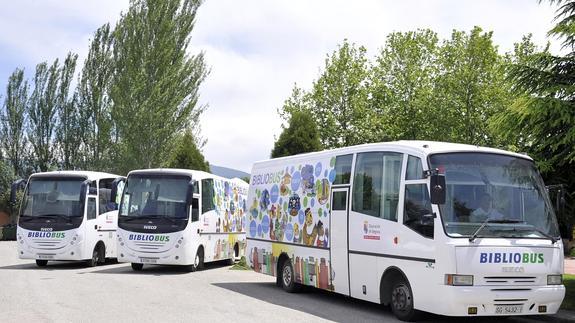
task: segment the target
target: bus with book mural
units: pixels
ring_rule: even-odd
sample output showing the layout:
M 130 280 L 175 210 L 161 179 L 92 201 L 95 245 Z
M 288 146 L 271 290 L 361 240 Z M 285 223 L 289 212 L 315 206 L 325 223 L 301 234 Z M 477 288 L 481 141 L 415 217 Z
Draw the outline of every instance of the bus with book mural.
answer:
M 85 261 L 87 265 L 92 267 L 105 262 L 106 258 L 116 258 L 117 207 L 124 185 L 125 178 L 117 175 L 99 172 L 85 171 L 56 171 L 32 174 L 27 181 L 19 180 L 12 185 L 11 199 L 14 204 L 16 197 L 16 190 L 25 185 L 24 197 L 20 209 L 17 231 L 18 252 L 21 259 L 34 259 L 39 267 L 47 266 L 49 261 Z
M 232 262 L 243 255 L 245 248 L 245 212 L 248 184 L 239 178 L 229 179 L 201 171 L 180 169 L 146 169 L 132 171 L 128 174 L 126 188 L 120 203 L 118 223 L 118 261 L 131 263 L 133 270 L 140 271 L 146 265 L 181 265 L 192 271 L 201 269 L 206 262 L 225 260 Z
M 246 256 L 248 264 L 254 271 L 278 277 L 276 283 L 289 292 L 296 292 L 303 284 L 368 301 L 388 305 L 400 320 L 413 321 L 423 312 L 452 316 L 512 316 L 556 313 L 566 293 L 562 283 L 563 251 L 556 218 L 546 188 L 532 159 L 527 156 L 497 149 L 450 143 L 419 141 L 400 141 L 385 143 L 367 144 L 262 161 L 254 164 L 248 193 L 246 227 L 247 241 Z

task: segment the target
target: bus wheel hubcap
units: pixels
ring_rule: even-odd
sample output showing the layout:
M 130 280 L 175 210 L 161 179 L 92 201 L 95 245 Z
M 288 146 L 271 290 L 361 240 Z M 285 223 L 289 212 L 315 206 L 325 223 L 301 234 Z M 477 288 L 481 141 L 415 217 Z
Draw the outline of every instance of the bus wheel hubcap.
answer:
M 283 281 L 285 286 L 289 286 L 291 284 L 292 280 L 292 275 L 291 268 L 289 265 L 285 265 L 283 271 Z
M 399 310 L 404 310 L 410 305 L 411 301 L 411 299 L 409 291 L 406 285 L 399 285 L 393 290 L 392 297 L 392 303 L 394 307 L 395 308 Z

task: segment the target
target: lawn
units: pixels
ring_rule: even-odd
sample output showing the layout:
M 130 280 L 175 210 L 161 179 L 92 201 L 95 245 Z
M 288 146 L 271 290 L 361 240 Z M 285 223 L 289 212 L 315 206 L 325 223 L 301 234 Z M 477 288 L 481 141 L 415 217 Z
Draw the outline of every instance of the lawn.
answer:
M 565 274 L 563 276 L 563 282 L 566 288 L 566 293 L 565 297 L 561 306 L 561 309 L 570 310 L 575 310 L 575 275 Z

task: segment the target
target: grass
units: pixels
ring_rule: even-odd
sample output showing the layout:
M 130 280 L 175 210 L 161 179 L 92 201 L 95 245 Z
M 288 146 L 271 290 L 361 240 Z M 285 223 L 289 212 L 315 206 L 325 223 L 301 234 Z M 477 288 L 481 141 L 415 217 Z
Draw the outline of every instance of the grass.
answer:
M 240 260 L 231 267 L 230 270 L 251 270 L 251 268 L 247 265 L 245 257 L 242 256 Z
M 561 306 L 561 309 L 575 311 L 575 275 L 568 274 L 564 274 L 563 277 L 563 282 L 566 288 L 566 293 L 565 297 Z

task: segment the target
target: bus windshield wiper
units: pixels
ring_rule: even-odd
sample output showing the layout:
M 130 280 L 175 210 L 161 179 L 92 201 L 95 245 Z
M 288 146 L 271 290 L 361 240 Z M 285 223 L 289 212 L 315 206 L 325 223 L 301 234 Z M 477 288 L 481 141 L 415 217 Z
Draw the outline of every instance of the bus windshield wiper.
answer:
M 469 239 L 470 242 L 472 242 L 476 239 L 478 235 L 488 223 L 498 223 L 502 224 L 517 223 L 521 223 L 525 222 L 520 220 L 504 219 L 495 219 L 487 218 L 482 224 L 473 234 Z
M 541 230 L 530 224 L 529 223 L 530 227 L 528 228 L 521 228 L 521 230 L 526 231 L 534 231 L 540 234 L 551 241 L 553 245 L 554 244 L 558 241 L 558 239 Z

